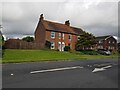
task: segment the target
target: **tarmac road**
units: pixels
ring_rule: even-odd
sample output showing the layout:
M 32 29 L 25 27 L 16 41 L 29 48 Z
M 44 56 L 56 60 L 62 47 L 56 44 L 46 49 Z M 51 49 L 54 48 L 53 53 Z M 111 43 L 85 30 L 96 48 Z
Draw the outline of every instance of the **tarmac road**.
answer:
M 3 64 L 2 67 L 2 88 L 118 88 L 118 59 L 116 58 L 112 59 L 107 59 L 89 60 L 79 60 L 63 61 L 59 61 L 41 62 L 35 62 L 23 63 L 7 64 Z

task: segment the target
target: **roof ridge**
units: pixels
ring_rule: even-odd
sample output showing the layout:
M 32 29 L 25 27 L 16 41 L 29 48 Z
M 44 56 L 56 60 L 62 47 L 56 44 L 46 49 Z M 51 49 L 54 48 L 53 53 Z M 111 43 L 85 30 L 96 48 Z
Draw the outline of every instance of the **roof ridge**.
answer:
M 50 23 L 60 24 L 65 25 L 65 24 L 53 21 L 45 20 L 42 21 L 52 22 Z
M 99 37 L 107 37 L 108 36 L 108 37 L 113 35 L 103 35 L 105 36 L 96 36 Z
M 47 30 L 49 30 L 59 32 L 69 33 L 74 34 L 79 34 L 82 30 L 83 29 L 71 26 L 68 26 L 62 23 L 51 21 L 47 20 L 43 20 L 43 22 L 42 22 L 44 26 L 46 29 Z M 79 30 L 80 32 L 78 32 Z
M 57 24 L 60 24 L 65 25 L 65 24 L 53 21 L 45 20 L 43 21 L 45 21 Z M 71 28 L 81 29 L 81 27 L 80 27 L 68 26 Z M 67 25 L 66 24 L 66 26 L 67 26 Z

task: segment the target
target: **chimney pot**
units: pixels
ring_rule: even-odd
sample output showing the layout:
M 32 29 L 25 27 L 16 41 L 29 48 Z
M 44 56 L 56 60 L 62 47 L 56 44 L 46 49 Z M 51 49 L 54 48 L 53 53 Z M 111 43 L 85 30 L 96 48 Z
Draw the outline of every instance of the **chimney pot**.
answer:
M 43 14 L 41 14 L 40 17 L 40 21 L 44 19 Z
M 70 23 L 68 19 L 66 22 L 65 20 L 65 25 L 70 26 Z

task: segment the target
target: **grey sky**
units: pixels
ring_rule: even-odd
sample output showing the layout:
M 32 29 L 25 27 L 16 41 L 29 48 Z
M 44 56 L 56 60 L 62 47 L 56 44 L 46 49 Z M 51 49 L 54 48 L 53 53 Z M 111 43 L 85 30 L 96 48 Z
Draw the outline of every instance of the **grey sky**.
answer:
M 2 30 L 3 34 L 7 36 L 5 37 L 21 37 L 24 35 L 33 35 L 39 19 L 39 15 L 42 13 L 44 14 L 44 18 L 47 20 L 63 23 L 64 23 L 64 21 L 69 19 L 71 24 L 71 26 L 75 26 L 79 28 L 83 28 L 84 30 L 94 34 L 96 36 L 107 35 L 111 35 L 118 36 L 118 3 L 116 2 L 100 2 L 100 0 L 96 0 L 96 2 L 71 2 L 71 0 L 67 0 L 63 2 L 3 2 L 2 5 L 2 26 L 4 27 Z

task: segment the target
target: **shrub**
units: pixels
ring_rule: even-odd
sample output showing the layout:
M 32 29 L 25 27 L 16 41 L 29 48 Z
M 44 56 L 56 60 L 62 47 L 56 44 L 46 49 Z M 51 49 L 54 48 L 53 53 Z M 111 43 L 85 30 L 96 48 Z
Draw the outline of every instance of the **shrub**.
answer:
M 70 51 L 70 46 L 65 46 L 64 49 L 64 51 Z
M 50 49 L 51 45 L 51 42 L 46 40 L 45 47 L 49 49 Z
M 25 37 L 21 39 L 28 42 L 33 42 L 34 40 L 34 38 L 29 36 Z

